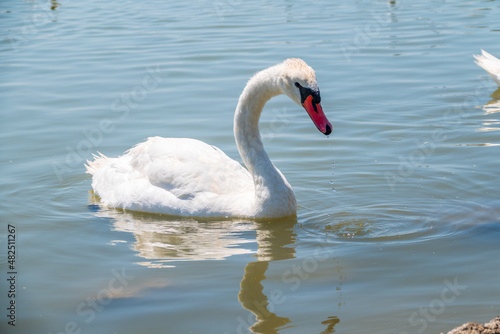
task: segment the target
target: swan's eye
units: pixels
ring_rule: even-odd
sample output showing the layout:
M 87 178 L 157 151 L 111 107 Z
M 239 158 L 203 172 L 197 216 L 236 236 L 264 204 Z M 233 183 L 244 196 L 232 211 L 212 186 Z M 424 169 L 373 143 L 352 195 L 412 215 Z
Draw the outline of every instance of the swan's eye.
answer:
M 321 101 L 319 90 L 317 87 L 314 91 L 310 88 L 301 86 L 298 82 L 295 82 L 295 86 L 299 88 L 299 90 L 301 98 L 302 105 L 307 98 L 307 97 L 312 96 L 313 98 L 313 103 L 316 104 L 320 103 Z

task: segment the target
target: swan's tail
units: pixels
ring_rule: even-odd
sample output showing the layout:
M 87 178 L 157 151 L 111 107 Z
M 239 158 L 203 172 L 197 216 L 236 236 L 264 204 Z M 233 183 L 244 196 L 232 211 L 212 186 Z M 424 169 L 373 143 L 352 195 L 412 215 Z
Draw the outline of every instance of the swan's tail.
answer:
M 475 61 L 476 64 L 484 69 L 494 79 L 496 83 L 500 86 L 500 60 L 494 56 L 483 50 L 481 50 L 483 54 L 479 55 L 474 55 Z
M 85 165 L 86 169 L 86 173 L 88 173 L 92 175 L 100 168 L 103 163 L 107 161 L 108 157 L 99 152 L 98 151 L 98 155 L 93 154 L 94 159 L 93 161 L 87 160 L 86 164 Z

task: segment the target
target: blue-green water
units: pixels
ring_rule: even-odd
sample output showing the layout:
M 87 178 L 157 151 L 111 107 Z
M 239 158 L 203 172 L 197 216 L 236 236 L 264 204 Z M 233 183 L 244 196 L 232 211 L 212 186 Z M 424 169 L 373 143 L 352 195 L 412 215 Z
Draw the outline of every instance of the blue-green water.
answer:
M 472 62 L 481 49 L 500 57 L 500 1 L 266 1 L 206 1 L 176 2 L 94 1 L 79 2 L 61 1 L 8 1 L 0 4 L 1 199 L 2 229 L 0 233 L 1 271 L 1 333 L 391 333 L 439 333 L 467 321 L 485 322 L 500 314 L 500 94 L 490 77 Z M 149 136 L 192 137 L 217 146 L 239 161 L 232 134 L 233 111 L 240 93 L 251 74 L 290 57 L 300 57 L 316 70 L 325 111 L 335 129 L 327 139 L 317 131 L 303 110 L 283 96 L 274 99 L 267 105 L 260 124 L 267 152 L 295 189 L 299 207 L 297 218 L 270 223 L 251 221 L 200 221 L 117 211 L 99 207 L 91 197 L 90 177 L 82 165 L 96 151 L 115 157 Z M 8 297 L 10 271 L 7 255 L 9 223 L 16 227 L 15 298 Z M 16 327 L 8 325 L 10 300 L 16 302 Z

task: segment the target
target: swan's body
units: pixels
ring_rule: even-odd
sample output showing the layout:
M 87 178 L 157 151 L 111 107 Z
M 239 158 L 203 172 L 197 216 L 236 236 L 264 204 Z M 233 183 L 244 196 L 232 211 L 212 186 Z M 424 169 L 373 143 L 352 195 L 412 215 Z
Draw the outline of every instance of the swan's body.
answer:
M 491 76 L 498 86 L 500 86 L 500 60 L 494 56 L 483 50 L 481 50 L 483 54 L 479 55 L 474 55 L 475 61 L 477 65 L 481 67 Z
M 95 192 L 107 206 L 138 211 L 197 217 L 280 217 L 296 215 L 296 200 L 292 188 L 280 171 L 272 164 L 264 149 L 258 128 L 259 117 L 266 102 L 276 95 L 285 94 L 304 107 L 320 131 L 328 135 L 331 131 L 331 125 L 326 118 L 321 108 L 319 91 L 314 72 L 306 63 L 299 59 L 289 59 L 284 62 L 260 72 L 250 79 L 239 99 L 234 118 L 234 134 L 239 152 L 248 170 L 230 158 L 217 148 L 194 139 L 153 137 L 142 143 L 137 145 L 118 158 L 108 158 L 102 155 L 87 164 L 87 172 L 93 175 L 92 186 Z

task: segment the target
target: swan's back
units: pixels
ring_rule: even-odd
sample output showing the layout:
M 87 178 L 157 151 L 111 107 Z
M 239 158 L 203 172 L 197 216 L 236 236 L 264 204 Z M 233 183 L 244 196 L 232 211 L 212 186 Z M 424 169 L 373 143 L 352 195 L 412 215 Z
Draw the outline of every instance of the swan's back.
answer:
M 118 158 L 96 157 L 95 161 L 87 163 L 87 171 L 93 175 L 92 188 L 107 206 L 139 211 L 192 216 L 221 216 L 233 214 L 235 202 L 242 201 L 241 208 L 246 209 L 254 194 L 253 180 L 248 171 L 217 148 L 194 139 L 152 137 L 145 142 L 137 145 Z
M 488 72 L 495 82 L 500 86 L 500 60 L 494 56 L 483 50 L 481 55 L 474 55 L 475 61 L 477 65 L 481 67 L 487 72 Z

